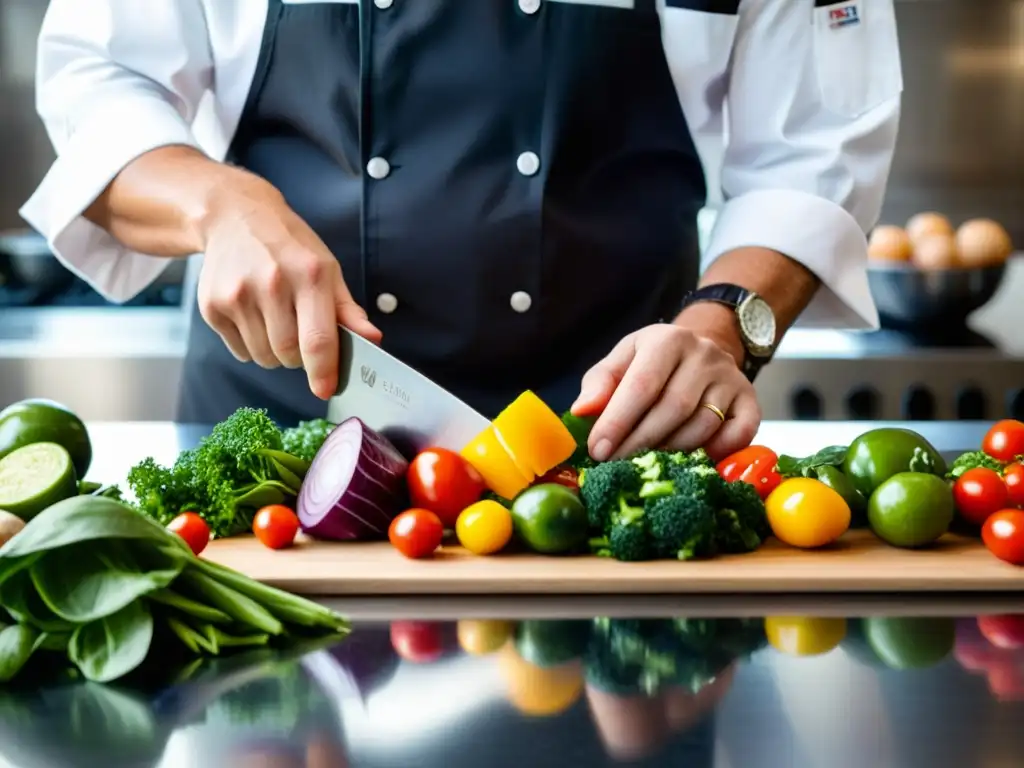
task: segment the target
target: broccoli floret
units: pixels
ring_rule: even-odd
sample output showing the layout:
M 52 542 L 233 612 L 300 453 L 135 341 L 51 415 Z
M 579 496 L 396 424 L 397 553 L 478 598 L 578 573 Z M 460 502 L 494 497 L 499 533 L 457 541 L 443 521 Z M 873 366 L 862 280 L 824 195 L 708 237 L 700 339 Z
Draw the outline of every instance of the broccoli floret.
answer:
M 620 499 L 618 510 L 612 514 L 606 536 L 591 540 L 591 550 L 600 556 L 611 557 L 617 560 L 631 562 L 650 560 L 656 557 L 646 525 L 644 508 L 630 505 L 625 499 Z
M 649 500 L 645 507 L 645 519 L 658 557 L 689 560 L 709 553 L 712 549 L 715 524 L 716 520 L 713 507 L 704 500 L 682 495 L 673 495 Z
M 1000 473 L 1005 466 L 1004 463 L 997 460 L 982 451 L 971 451 L 960 455 L 954 461 L 947 474 L 947 478 L 954 480 L 958 478 L 970 469 L 979 467 L 990 468 Z
M 324 419 L 315 419 L 308 421 L 300 421 L 297 426 L 284 430 L 282 436 L 283 450 L 310 463 L 325 441 L 328 435 L 336 425 Z
M 770 533 L 765 507 L 753 485 L 740 481 L 722 484 L 720 502 L 716 509 L 715 548 L 719 552 L 729 554 L 740 554 L 756 550 Z
M 639 473 L 642 480 L 647 481 L 656 481 L 662 478 L 668 463 L 667 458 L 670 455 L 661 451 L 652 451 L 642 453 L 631 458 L 630 460 Z
M 619 512 L 621 502 L 634 500 L 642 482 L 630 461 L 618 460 L 601 463 L 581 471 L 579 482 L 581 499 L 587 511 L 590 526 L 597 533 L 604 534 L 610 525 L 612 517 Z

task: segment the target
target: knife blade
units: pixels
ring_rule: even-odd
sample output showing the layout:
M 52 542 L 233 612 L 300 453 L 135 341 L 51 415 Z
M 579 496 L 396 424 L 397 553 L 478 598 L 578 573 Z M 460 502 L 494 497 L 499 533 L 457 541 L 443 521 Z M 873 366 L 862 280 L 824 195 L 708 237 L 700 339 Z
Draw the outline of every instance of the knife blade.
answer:
M 408 457 L 430 446 L 459 451 L 491 423 L 488 419 L 439 385 L 374 344 L 339 325 L 340 359 L 338 389 L 328 403 L 327 419 L 335 424 L 354 416 L 389 439 Z

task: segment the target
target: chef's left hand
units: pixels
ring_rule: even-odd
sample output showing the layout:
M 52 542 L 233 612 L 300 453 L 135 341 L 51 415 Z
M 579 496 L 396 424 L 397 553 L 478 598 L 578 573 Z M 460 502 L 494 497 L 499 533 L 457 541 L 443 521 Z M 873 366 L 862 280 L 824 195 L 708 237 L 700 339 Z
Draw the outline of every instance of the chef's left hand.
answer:
M 588 439 L 591 456 L 597 461 L 628 455 L 638 450 L 657 447 L 688 451 L 704 445 L 713 458 L 720 458 L 750 444 L 761 422 L 761 414 L 754 388 L 737 365 L 739 341 L 674 324 L 649 325 L 625 337 L 604 359 L 591 368 L 583 378 L 580 396 L 571 409 L 578 415 L 601 413 Z M 716 406 L 726 417 L 724 424 L 712 410 L 702 406 L 706 403 Z

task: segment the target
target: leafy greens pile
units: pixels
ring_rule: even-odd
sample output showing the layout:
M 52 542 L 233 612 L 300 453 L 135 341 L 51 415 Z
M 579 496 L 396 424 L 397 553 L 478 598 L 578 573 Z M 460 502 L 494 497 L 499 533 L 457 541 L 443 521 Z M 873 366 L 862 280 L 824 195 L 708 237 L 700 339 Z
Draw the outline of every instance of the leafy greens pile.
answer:
M 149 657 L 166 664 L 168 658 L 214 656 L 231 649 L 293 643 L 300 639 L 339 635 L 348 630 L 345 619 L 318 604 L 262 584 L 223 566 L 195 557 L 179 537 L 124 504 L 103 496 L 79 495 L 50 506 L 0 549 L 0 622 L 0 683 L 14 679 L 37 654 L 64 659 L 89 681 L 104 682 L 120 679 L 141 668 Z
M 138 509 L 164 526 L 184 511 L 194 511 L 207 522 L 215 539 L 249 532 L 256 510 L 270 504 L 293 503 L 312 459 L 333 426 L 324 420 L 306 422 L 282 431 L 263 410 L 243 407 L 213 429 L 196 448 L 182 452 L 171 467 L 160 466 L 150 457 L 133 467 L 128 476 L 128 484 L 134 494 Z

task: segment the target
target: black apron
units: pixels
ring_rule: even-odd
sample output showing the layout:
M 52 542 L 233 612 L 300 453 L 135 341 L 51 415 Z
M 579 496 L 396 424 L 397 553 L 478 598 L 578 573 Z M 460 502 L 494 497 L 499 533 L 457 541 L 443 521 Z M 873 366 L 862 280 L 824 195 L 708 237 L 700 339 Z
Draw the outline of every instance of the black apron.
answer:
M 697 213 L 706 199 L 705 179 L 666 62 L 655 0 L 636 0 L 635 8 L 533 0 L 389 0 L 288 4 L 271 0 L 257 71 L 228 159 L 268 179 L 335 253 L 354 297 L 384 334 L 383 347 L 491 417 L 524 389 L 534 389 L 557 411 L 577 397 L 582 374 L 625 335 L 675 314 L 698 272 Z M 264 407 L 282 424 L 325 415 L 326 405 L 310 393 L 304 372 L 237 362 L 194 309 L 178 420 L 210 425 L 243 405 Z

